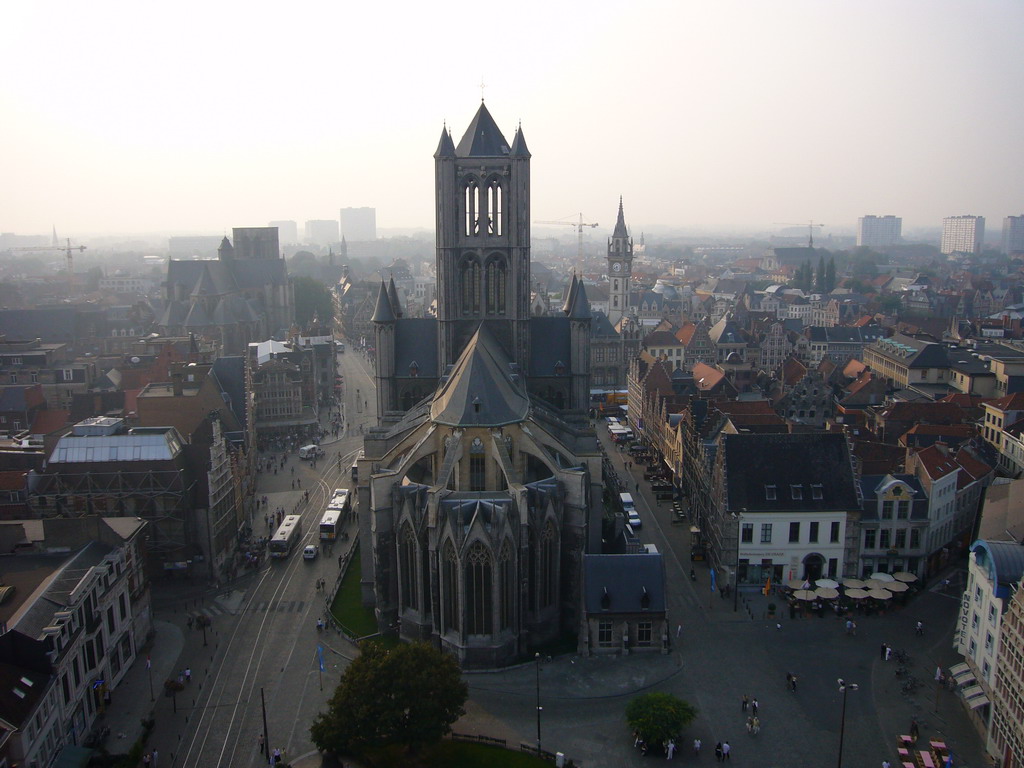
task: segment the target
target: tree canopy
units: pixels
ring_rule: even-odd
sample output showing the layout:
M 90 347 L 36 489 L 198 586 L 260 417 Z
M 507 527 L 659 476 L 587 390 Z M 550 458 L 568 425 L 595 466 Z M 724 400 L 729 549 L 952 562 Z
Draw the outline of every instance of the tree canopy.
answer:
M 468 691 L 455 660 L 424 643 L 404 644 L 388 649 L 372 642 L 363 646 L 361 653 L 347 669 L 328 704 L 328 710 L 318 714 L 310 729 L 312 740 L 319 750 L 343 754 L 358 754 L 367 749 L 400 743 L 412 751 L 439 741 L 462 714 Z
M 683 728 L 696 718 L 698 711 L 693 705 L 671 694 L 657 692 L 653 692 L 634 697 L 628 704 L 625 711 L 626 718 L 631 729 L 639 733 L 648 744 L 663 744 L 678 737 Z
M 333 302 L 329 289 L 321 282 L 313 278 L 300 276 L 293 278 L 295 303 L 295 319 L 299 327 L 304 329 L 309 326 L 314 314 L 328 327 L 332 326 L 334 307 Z

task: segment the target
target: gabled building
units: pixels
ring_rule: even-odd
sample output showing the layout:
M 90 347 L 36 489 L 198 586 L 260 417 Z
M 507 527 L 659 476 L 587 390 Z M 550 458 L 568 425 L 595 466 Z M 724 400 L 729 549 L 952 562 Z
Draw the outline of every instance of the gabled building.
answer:
M 929 512 L 929 498 L 916 477 L 905 474 L 887 474 L 882 476 L 865 474 L 860 480 L 863 499 L 863 511 L 860 521 L 860 552 L 858 568 L 854 575 L 863 579 L 875 572 L 895 573 L 903 570 L 923 577 L 928 574 L 925 561 L 928 552 Z

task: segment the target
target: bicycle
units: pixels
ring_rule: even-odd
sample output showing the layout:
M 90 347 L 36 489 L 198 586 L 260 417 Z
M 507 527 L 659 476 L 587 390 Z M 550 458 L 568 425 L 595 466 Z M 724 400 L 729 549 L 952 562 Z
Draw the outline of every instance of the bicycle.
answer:
M 893 656 L 898 663 L 902 665 L 909 665 L 912 661 L 910 654 L 909 654 L 903 650 L 893 650 Z

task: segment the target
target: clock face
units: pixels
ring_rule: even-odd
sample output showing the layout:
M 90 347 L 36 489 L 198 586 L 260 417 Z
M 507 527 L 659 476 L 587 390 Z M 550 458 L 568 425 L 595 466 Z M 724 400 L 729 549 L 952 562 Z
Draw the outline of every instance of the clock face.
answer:
M 622 268 L 622 264 L 619 262 L 614 262 L 612 265 L 612 270 L 617 273 L 621 272 Z

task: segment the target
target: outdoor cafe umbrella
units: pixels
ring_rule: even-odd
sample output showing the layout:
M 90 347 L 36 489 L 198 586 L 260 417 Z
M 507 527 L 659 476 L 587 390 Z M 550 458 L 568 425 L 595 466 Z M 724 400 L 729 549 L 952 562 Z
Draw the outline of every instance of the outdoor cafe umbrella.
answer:
M 794 590 L 800 590 L 806 588 L 807 581 L 802 579 L 791 579 L 785 582 L 785 584 L 789 589 Z
M 895 580 L 899 582 L 910 583 L 916 582 L 918 578 L 915 574 L 908 572 L 903 571 L 892 574 Z
M 839 595 L 838 590 L 830 587 L 819 587 L 813 592 L 819 597 L 825 599 L 836 599 Z
M 835 589 L 839 587 L 839 583 L 832 579 L 826 578 L 821 579 L 817 579 L 815 583 L 816 587 L 824 588 Z
M 847 589 L 845 593 L 846 597 L 851 599 L 858 600 L 869 598 L 869 592 L 866 590 L 858 588 Z
M 868 591 L 868 596 L 877 600 L 887 600 L 892 598 L 892 593 L 885 589 L 875 588 Z
M 905 583 L 898 581 L 894 581 L 896 582 L 888 583 L 884 588 L 884 589 L 894 593 L 899 593 L 904 592 L 909 590 L 909 586 Z
M 888 587 L 888 582 L 884 582 L 880 580 L 874 579 L 869 579 L 864 582 L 864 588 L 869 590 L 874 589 L 884 589 Z
M 793 591 L 794 596 L 797 600 L 808 601 L 812 601 L 820 597 L 814 591 L 808 590 L 801 589 Z
M 876 572 L 871 574 L 870 578 L 876 580 L 886 582 L 890 582 L 895 581 L 895 578 L 891 575 L 887 573 L 883 572 Z
M 854 578 L 844 579 L 843 586 L 848 589 L 863 589 L 864 585 L 864 581 L 859 579 Z

